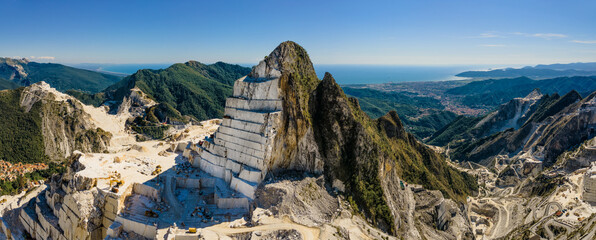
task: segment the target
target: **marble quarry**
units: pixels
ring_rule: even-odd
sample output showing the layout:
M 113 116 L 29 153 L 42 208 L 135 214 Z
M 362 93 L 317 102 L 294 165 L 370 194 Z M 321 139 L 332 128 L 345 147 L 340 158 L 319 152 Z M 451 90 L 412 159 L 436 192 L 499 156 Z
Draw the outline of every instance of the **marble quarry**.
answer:
M 584 176 L 583 187 L 583 192 L 582 196 L 584 201 L 590 203 L 592 206 L 596 206 L 596 164 L 592 164 L 592 167 L 587 171 L 586 172 Z
M 221 125 L 214 135 L 197 144 L 191 146 L 184 155 L 187 156 L 192 166 L 199 168 L 214 177 L 224 180 L 232 190 L 236 191 L 250 199 L 254 199 L 254 193 L 258 185 L 266 177 L 268 161 L 271 155 L 271 146 L 276 134 L 276 126 L 279 121 L 282 108 L 282 102 L 279 98 L 279 92 L 278 88 L 279 78 L 261 79 L 253 79 L 249 77 L 244 77 L 234 82 L 234 95 L 226 100 L 225 115 Z

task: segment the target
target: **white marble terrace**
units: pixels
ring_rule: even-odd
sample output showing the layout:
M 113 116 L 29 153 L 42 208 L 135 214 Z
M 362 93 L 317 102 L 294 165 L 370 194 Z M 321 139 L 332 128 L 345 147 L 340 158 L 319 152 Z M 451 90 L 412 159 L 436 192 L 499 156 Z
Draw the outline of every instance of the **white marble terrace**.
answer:
M 200 145 L 191 147 L 197 154 L 189 154 L 189 161 L 193 166 L 197 167 L 215 177 L 223 179 L 234 190 L 253 200 L 255 190 L 267 173 L 267 160 L 271 153 L 271 145 L 276 133 L 276 127 L 282 108 L 282 102 L 279 97 L 278 83 L 279 77 L 267 79 L 266 78 L 252 79 L 248 77 L 241 78 L 234 83 L 234 95 L 226 100 L 225 115 L 221 125 L 215 133 L 212 138 L 208 138 Z

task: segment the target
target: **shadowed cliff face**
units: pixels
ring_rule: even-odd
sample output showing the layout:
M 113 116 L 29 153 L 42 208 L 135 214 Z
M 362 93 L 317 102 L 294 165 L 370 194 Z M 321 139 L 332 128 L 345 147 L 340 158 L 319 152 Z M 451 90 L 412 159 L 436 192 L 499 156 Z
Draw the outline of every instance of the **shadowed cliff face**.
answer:
M 380 128 L 384 131 L 386 135 L 390 138 L 404 139 L 406 136 L 406 132 L 403 127 L 403 125 L 396 111 L 391 111 L 384 116 L 383 116 L 378 119 L 378 123 Z
M 330 180 L 337 179 L 345 183 L 347 192 L 351 193 L 351 197 L 358 205 L 361 210 L 380 228 L 386 231 L 395 232 L 395 227 L 392 213 L 387 204 L 386 197 L 382 188 L 379 173 L 380 164 L 386 157 L 380 150 L 366 130 L 364 125 L 358 121 L 355 115 L 365 115 L 360 109 L 356 109 L 356 101 L 348 99 L 330 74 L 326 73 L 324 78 L 315 91 L 312 98 L 312 110 L 314 133 L 317 144 L 324 161 L 324 173 Z

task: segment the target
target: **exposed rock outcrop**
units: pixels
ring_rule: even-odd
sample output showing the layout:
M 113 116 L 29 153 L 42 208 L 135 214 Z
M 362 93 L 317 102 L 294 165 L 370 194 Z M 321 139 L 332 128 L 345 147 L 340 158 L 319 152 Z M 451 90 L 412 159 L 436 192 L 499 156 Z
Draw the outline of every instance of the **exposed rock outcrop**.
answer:
M 502 105 L 495 111 L 485 117 L 472 128 L 478 129 L 476 135 L 478 137 L 482 137 L 511 128 L 516 129 L 520 128 L 530 117 L 535 111 L 539 104 L 537 104 L 543 95 L 541 94 L 539 89 L 536 89 L 523 98 L 515 98 Z
M 246 231 L 233 237 L 308 238 L 324 231 L 326 238 L 387 238 L 391 235 L 408 239 L 455 239 L 470 238 L 471 232 L 463 203 L 466 195 L 473 194 L 477 187 L 475 178 L 450 166 L 443 157 L 421 143 L 405 130 L 397 114 L 393 111 L 378 119 L 371 119 L 361 110 L 357 100 L 346 96 L 331 74 L 327 73 L 322 81 L 318 79 L 306 51 L 296 43 L 287 41 L 281 44 L 246 76 L 234 82 L 233 95 L 226 100 L 225 116 L 216 132 L 200 141 L 182 145 L 183 155 L 189 162 L 181 162 L 161 156 L 159 168 L 150 164 L 151 159 L 139 158 L 119 160 L 109 154 L 88 154 L 89 159 L 74 161 L 63 176 L 53 178 L 47 191 L 23 211 L 21 220 L 28 232 L 37 237 L 92 239 L 103 237 L 142 236 L 148 238 L 161 238 L 167 236 L 188 236 L 185 229 L 178 229 L 173 222 L 184 228 L 183 223 L 189 227 L 210 225 L 223 219 L 223 214 L 239 214 L 256 207 L 265 211 L 253 211 L 250 223 L 259 226 L 270 219 L 268 212 L 284 220 L 276 229 L 261 231 Z M 77 101 L 61 108 L 66 116 L 85 116 L 77 111 Z M 134 105 L 145 106 L 144 95 L 128 99 L 123 109 Z M 45 215 L 30 211 L 44 202 L 53 213 Z M 71 151 L 70 144 L 59 141 L 55 144 L 60 151 L 54 154 Z M 52 217 L 59 223 L 49 226 L 39 218 L 43 215 Z M 178 148 L 158 144 L 152 147 L 173 150 Z M 28 96 L 26 103 L 44 102 Z M 118 180 L 121 175 L 128 177 L 126 184 Z M 66 136 L 78 130 L 57 132 Z M 211 236 L 208 230 L 200 233 L 204 238 Z M 50 120 L 47 125 L 63 128 Z M 301 224 L 294 230 L 284 228 Z M 111 183 L 122 184 L 114 189 Z M 80 123 L 74 120 L 65 123 Z M 160 173 L 162 164 L 165 172 Z
M 70 158 L 71 163 L 66 173 L 61 176 L 56 175 L 51 178 L 48 189 L 42 192 L 34 199 L 24 206 L 20 213 L 19 220 L 24 228 L 34 239 L 99 239 L 103 238 L 102 232 L 106 229 L 102 229 L 104 214 L 103 210 L 106 199 L 106 192 L 103 193 L 94 188 L 95 179 L 89 178 L 76 174 L 85 168 L 77 161 L 83 155 L 76 153 Z
M 331 222 L 337 213 L 336 211 L 340 208 L 338 200 L 331 196 L 324 186 L 325 182 L 322 176 L 317 179 L 310 177 L 303 178 L 301 181 L 291 181 L 291 179 L 284 179 L 266 184 L 256 192 L 258 206 L 269 210 L 274 214 L 280 216 L 288 216 L 295 222 L 311 227 L 317 227 Z
M 541 162 L 546 166 L 553 165 L 559 155 L 570 148 L 579 144 L 595 135 L 596 117 L 595 92 L 583 99 L 575 90 L 561 97 L 557 95 L 542 97 L 532 114 L 519 129 L 509 129 L 465 144 L 454 151 L 452 155 L 452 159 L 478 162 L 488 166 L 492 163 L 499 165 L 508 164 L 520 159 L 522 164 L 527 159 Z
M 41 104 L 40 112 L 42 123 L 41 127 L 44 143 L 45 154 L 52 159 L 63 159 L 69 156 L 76 150 L 84 152 L 102 152 L 107 150 L 112 134 L 104 131 L 100 128 L 97 128 L 90 120 L 89 114 L 84 111 L 83 106 L 79 101 L 67 95 L 61 93 L 52 88 L 46 82 L 38 82 L 24 89 L 21 95 L 21 107 L 28 112 L 37 103 Z
M 26 59 L 18 59 L 4 58 L 0 58 L 0 78 L 12 81 L 20 85 L 27 85 L 31 84 L 27 81 L 28 73 L 24 69 L 22 65 L 26 65 L 29 61 Z
M 130 113 L 132 117 L 143 116 L 146 109 L 152 106 L 158 104 L 150 98 L 141 90 L 135 87 L 135 88 L 131 89 L 129 95 L 125 96 L 120 104 L 117 109 L 117 114 Z
M 471 194 L 475 184 L 474 179 L 448 166 L 443 158 L 419 142 L 410 134 L 405 131 L 397 114 L 393 112 L 376 121 L 369 118 L 360 108 L 357 100 L 346 96 L 329 72 L 322 81 L 318 79 L 306 51 L 294 42 L 284 42 L 254 68 L 249 75 L 236 81 L 234 85 L 234 95 L 226 101 L 226 115 L 220 129 L 198 149 L 199 155 L 192 160 L 193 165 L 229 183 L 231 187 L 252 199 L 257 186 L 267 174 L 282 174 L 288 170 L 306 171 L 315 174 L 324 174 L 326 183 L 340 182 L 350 200 L 375 226 L 393 234 L 415 238 L 420 238 L 426 234 L 418 231 L 414 219 L 415 200 L 411 191 L 403 186 L 405 180 L 421 183 L 426 187 L 441 190 L 450 197 L 461 201 L 464 194 Z M 455 238 L 461 234 L 437 234 L 449 238 Z M 444 221 L 442 228 L 447 229 L 448 223 Z

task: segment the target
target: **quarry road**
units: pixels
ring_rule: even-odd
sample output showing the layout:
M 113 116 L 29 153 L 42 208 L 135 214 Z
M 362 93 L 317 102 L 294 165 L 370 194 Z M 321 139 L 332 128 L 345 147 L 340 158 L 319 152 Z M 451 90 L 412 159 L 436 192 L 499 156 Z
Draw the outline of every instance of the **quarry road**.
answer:
M 166 176 L 165 181 L 165 185 L 164 194 L 165 199 L 170 205 L 170 209 L 173 209 L 175 213 L 175 217 L 179 220 L 182 215 L 182 212 L 180 212 L 184 210 L 184 208 L 180 202 L 178 200 L 172 190 L 173 178 L 172 176 Z
M 567 232 L 571 232 L 573 229 L 569 225 L 561 223 L 556 220 L 553 220 L 551 219 L 544 224 L 544 228 L 546 232 L 549 236 L 549 239 L 555 239 L 555 235 L 553 233 L 550 228 L 551 225 L 554 226 L 565 228 Z
M 226 235 L 242 233 L 258 231 L 266 231 L 285 230 L 289 230 L 293 229 L 297 231 L 302 235 L 302 239 L 319 239 L 320 230 L 315 228 L 311 228 L 306 226 L 286 221 L 278 221 L 280 222 L 256 226 L 252 227 L 242 228 L 230 228 L 226 223 L 213 226 L 206 228 L 207 230 L 215 232 Z

